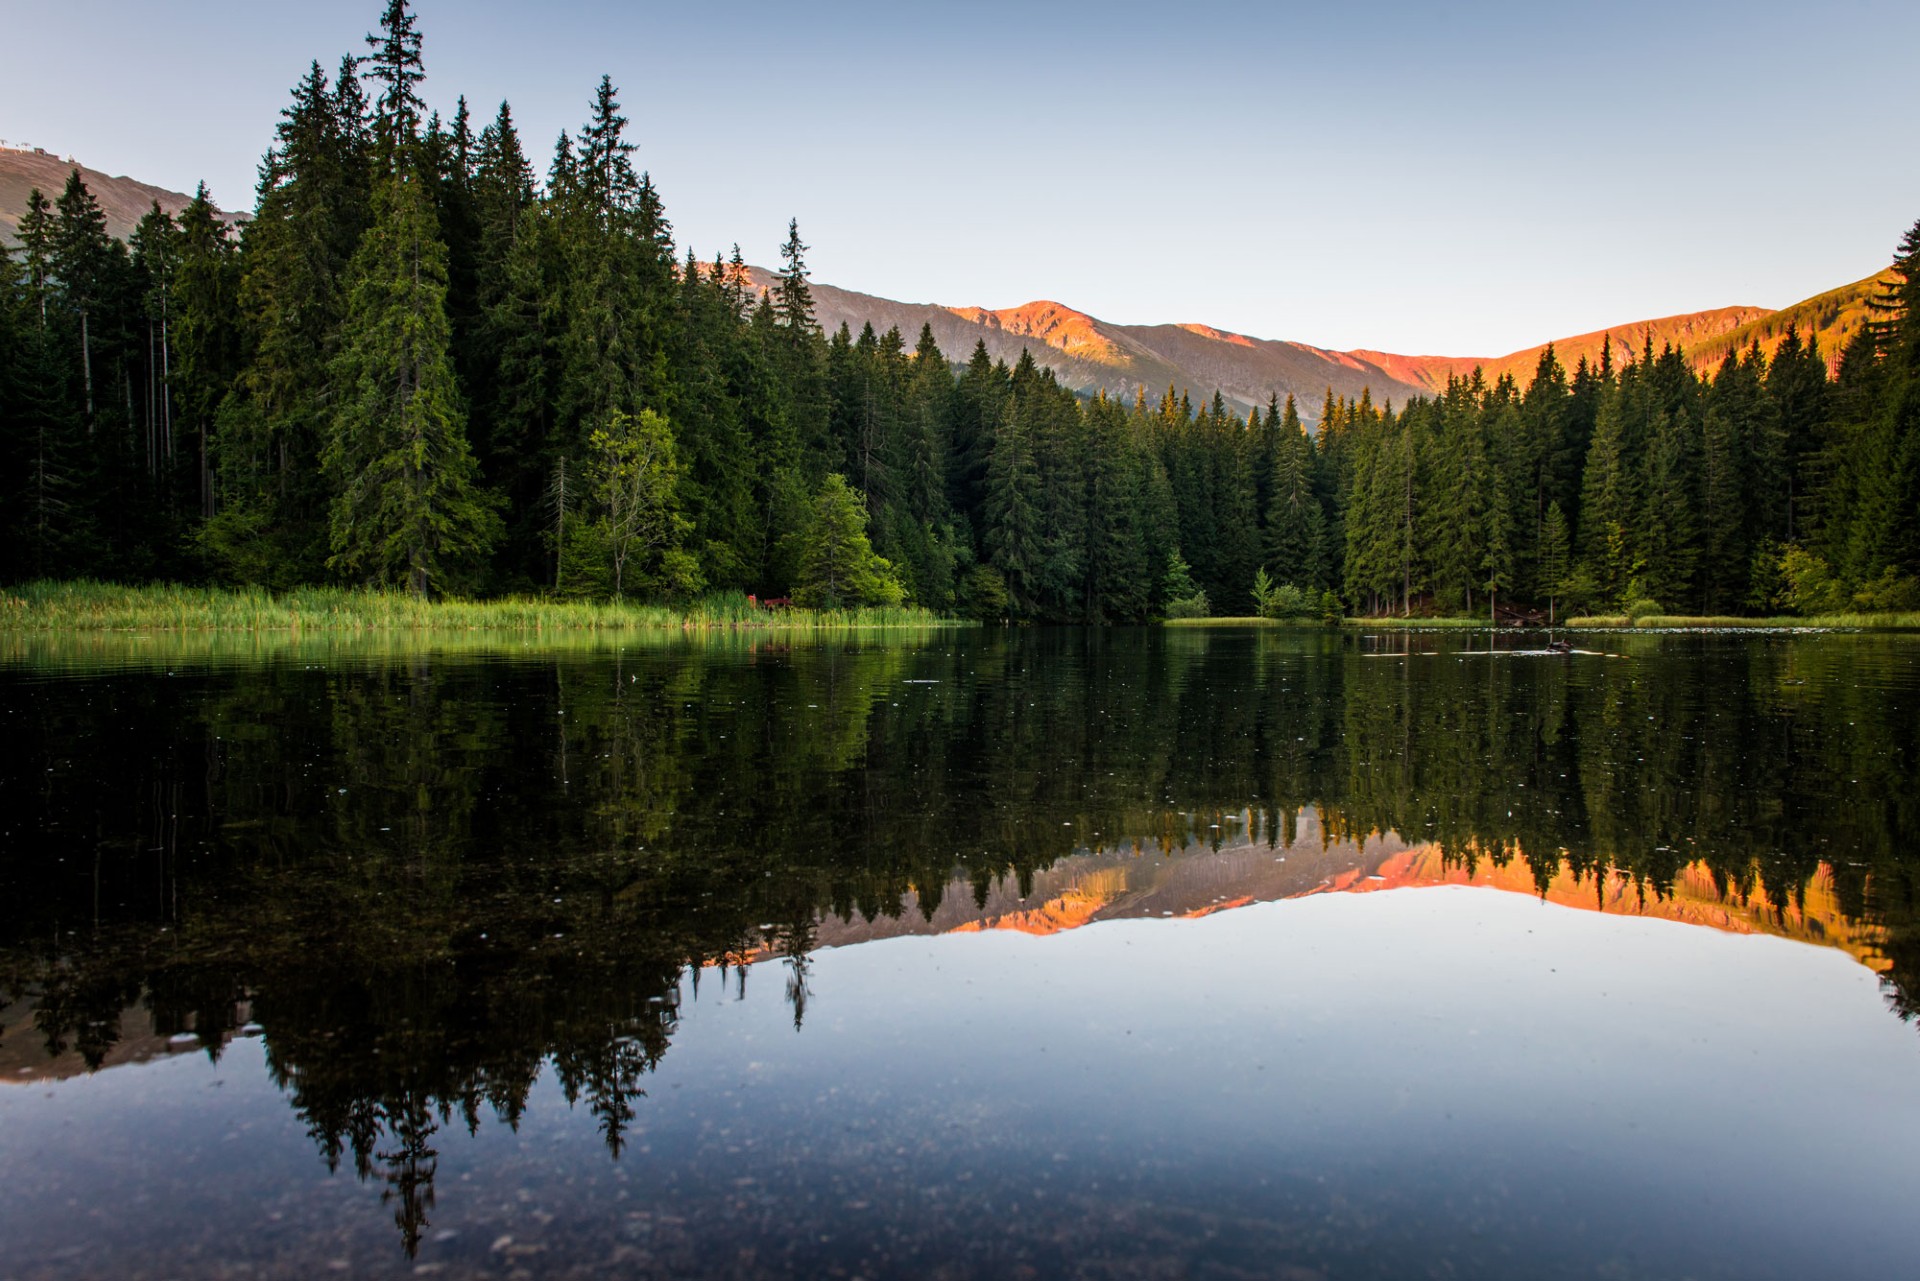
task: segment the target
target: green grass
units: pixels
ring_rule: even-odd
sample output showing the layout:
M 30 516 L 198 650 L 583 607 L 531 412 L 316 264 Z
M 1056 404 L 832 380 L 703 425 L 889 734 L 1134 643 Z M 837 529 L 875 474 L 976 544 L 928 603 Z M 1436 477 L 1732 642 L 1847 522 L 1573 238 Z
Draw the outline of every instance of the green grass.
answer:
M 1168 619 L 1162 620 L 1162 625 L 1169 627 L 1221 627 L 1240 626 L 1263 627 L 1317 627 L 1326 625 L 1321 619 L 1310 617 L 1283 619 L 1275 619 L 1262 616 L 1207 616 L 1209 617 Z
M 1920 630 L 1920 612 L 1854 613 L 1811 617 L 1789 616 L 1768 617 L 1649 615 L 1637 619 L 1624 615 L 1581 616 L 1560 620 L 1554 627 L 1572 629 L 1614 629 L 1645 628 L 1680 629 L 1803 629 Z M 1407 630 L 1525 630 L 1503 626 L 1497 629 L 1487 618 L 1474 617 L 1346 617 L 1342 626 Z M 1323 626 L 1318 619 L 1274 620 L 1257 617 L 1211 617 L 1164 620 L 1167 627 L 1262 626 Z M 1545 623 L 1531 630 L 1546 629 Z
M 1354 617 L 1344 620 L 1344 625 L 1361 627 L 1418 630 L 1494 630 L 1496 625 L 1486 618 L 1476 617 L 1420 617 L 1382 616 L 1378 617 Z
M 789 632 L 959 625 L 923 609 L 904 607 L 818 611 L 758 609 L 739 593 L 720 594 L 682 607 L 522 598 L 489 601 L 425 600 L 406 595 L 357 589 L 310 587 L 277 594 L 256 588 L 199 588 L 174 585 L 130 586 L 85 581 L 39 582 L 0 592 L 0 633 L 125 631 L 260 633 L 478 632 L 526 636 L 649 631 L 748 631 Z
M 468 656 L 549 661 L 559 656 L 728 652 L 745 655 L 817 649 L 912 648 L 936 642 L 947 634 L 946 628 L 836 629 L 583 629 L 530 632 L 419 630 L 247 631 L 87 630 L 0 631 L 0 666 L 22 666 L 40 670 L 173 669 L 213 665 L 283 663 L 326 666 Z
M 1838 629 L 1897 630 L 1920 629 L 1920 612 L 1885 612 L 1881 613 L 1849 613 L 1815 616 L 1778 616 L 1768 617 L 1649 615 L 1634 618 L 1624 615 L 1585 616 L 1568 619 L 1562 626 L 1583 629 L 1609 628 L 1770 629 Z

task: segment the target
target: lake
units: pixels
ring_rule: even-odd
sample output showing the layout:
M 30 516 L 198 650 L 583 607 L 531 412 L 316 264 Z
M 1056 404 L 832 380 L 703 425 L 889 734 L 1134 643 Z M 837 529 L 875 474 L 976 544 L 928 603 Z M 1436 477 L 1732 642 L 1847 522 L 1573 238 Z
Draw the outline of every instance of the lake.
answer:
M 940 631 L 847 639 L 337 641 L 0 638 L 0 1277 L 614 1276 L 1051 1277 L 1873 1277 L 1912 1273 L 1920 1156 L 1920 637 L 1891 634 L 1581 634 L 1575 655 L 1542 652 L 1540 635 L 1208 629 Z

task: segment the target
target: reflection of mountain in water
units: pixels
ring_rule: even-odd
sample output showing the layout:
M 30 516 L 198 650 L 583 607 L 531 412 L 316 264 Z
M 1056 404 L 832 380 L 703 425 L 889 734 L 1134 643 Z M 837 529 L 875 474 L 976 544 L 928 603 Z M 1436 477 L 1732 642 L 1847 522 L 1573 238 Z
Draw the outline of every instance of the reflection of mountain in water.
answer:
M 1687 865 L 1666 887 L 1655 887 L 1619 868 L 1577 870 L 1555 857 L 1543 879 L 1528 856 L 1513 850 L 1450 852 L 1436 843 L 1407 844 L 1395 833 L 1329 837 L 1315 808 L 1297 814 L 1291 841 L 1269 840 L 1252 814 L 1226 816 L 1241 835 L 1229 842 L 1162 849 L 1154 841 L 1068 855 L 1026 876 L 999 876 L 981 896 L 964 877 L 950 882 L 928 908 L 910 887 L 885 914 L 823 912 L 809 933 L 813 947 L 847 947 L 889 938 L 1006 930 L 1046 936 L 1106 921 L 1133 919 L 1196 919 L 1239 907 L 1330 893 L 1367 893 L 1438 886 L 1469 886 L 1525 894 L 1567 908 L 1674 921 L 1733 933 L 1770 935 L 1842 950 L 1880 974 L 1889 968 L 1880 927 L 1845 914 L 1825 866 L 1778 906 L 1758 875 L 1744 884 L 1728 884 L 1703 861 Z M 196 1013 L 165 1031 L 148 1003 L 124 1008 L 96 1065 L 72 1045 L 50 1055 L 39 1004 L 31 995 L 0 1011 L 0 1083 L 40 1080 L 219 1047 L 234 1035 L 258 1035 L 251 1000 L 237 1000 L 226 1018 L 202 1029 Z M 777 940 L 754 940 L 694 962 L 694 972 L 735 970 L 741 983 L 754 965 L 794 953 L 790 944 Z M 679 997 L 648 997 L 646 1006 L 669 1014 Z
M 1446 639 L 1396 640 L 1431 658 L 1369 660 L 1367 638 L 1328 633 L 1033 632 L 786 647 L 667 645 L 532 659 L 294 653 L 236 666 L 178 666 L 60 679 L 0 668 L 0 738 L 17 764 L 0 783 L 0 1079 L 32 1080 L 195 1049 L 216 1054 L 232 1035 L 263 1028 L 268 1067 L 326 1160 L 388 1185 L 404 1240 L 416 1241 L 431 1206 L 437 1128 L 518 1118 L 542 1073 L 593 1116 L 616 1155 L 642 1107 L 642 1083 L 676 1036 L 683 985 L 742 981 L 776 957 L 797 1022 L 805 1016 L 810 950 L 902 934 L 995 928 L 1050 932 L 1117 917 L 1186 917 L 1316 893 L 1456 882 L 1838 946 L 1878 969 L 1903 1017 L 1919 966 L 1920 871 L 1908 849 L 1920 822 L 1920 661 L 1897 637 L 1747 642 L 1623 637 L 1647 662 L 1510 661 L 1448 652 Z
M 1888 971 L 1883 929 L 1845 914 L 1836 895 L 1832 870 L 1823 866 L 1778 907 L 1758 874 L 1745 883 L 1728 884 L 1704 862 L 1689 863 L 1666 887 L 1655 887 L 1619 868 L 1575 869 L 1559 856 L 1550 860 L 1544 880 L 1523 852 L 1471 850 L 1458 857 L 1434 842 L 1410 846 L 1393 833 L 1325 840 L 1316 810 L 1300 813 L 1293 842 L 1270 845 L 1257 832 L 1227 845 L 1196 844 L 1164 852 L 1149 842 L 1119 850 L 1073 854 L 1034 874 L 1025 893 L 1015 879 L 1002 879 L 979 901 L 962 881 L 949 885 L 930 914 L 921 911 L 914 891 L 905 894 L 899 915 L 823 919 L 815 937 L 819 946 L 848 946 L 886 937 L 1006 930 L 1044 936 L 1108 920 L 1202 917 L 1243 906 L 1329 893 L 1364 893 L 1445 885 L 1472 886 L 1530 895 L 1569 908 L 1667 920 L 1735 933 L 1771 935 L 1841 949 L 1879 974 Z M 1254 817 L 1242 814 L 1235 826 L 1245 829 Z

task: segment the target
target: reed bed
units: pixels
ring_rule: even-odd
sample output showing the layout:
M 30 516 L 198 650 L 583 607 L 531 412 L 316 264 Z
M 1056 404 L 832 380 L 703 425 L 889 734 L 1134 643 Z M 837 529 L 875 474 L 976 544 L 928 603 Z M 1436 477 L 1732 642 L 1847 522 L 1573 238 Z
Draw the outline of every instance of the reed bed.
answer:
M 263 633 L 464 632 L 515 634 L 689 630 L 804 631 L 960 626 L 920 608 L 902 607 L 833 610 L 763 609 L 738 592 L 719 594 L 678 607 L 615 602 L 568 601 L 523 597 L 484 601 L 424 600 L 409 595 L 350 588 L 305 587 L 278 594 L 257 588 L 210 588 L 169 584 L 132 586 L 86 581 L 38 582 L 0 592 L 0 632 L 138 631 Z
M 1488 619 L 1479 617 L 1421 617 L 1381 616 L 1377 617 L 1354 617 L 1344 620 L 1344 625 L 1360 627 L 1414 630 L 1494 630 L 1497 626 Z
M 1163 620 L 1162 625 L 1168 627 L 1320 627 L 1329 625 L 1317 617 L 1277 619 L 1257 616 L 1222 616 L 1170 619 Z
M 1851 613 L 1813 616 L 1783 616 L 1761 617 L 1723 616 L 1645 615 L 1636 618 L 1626 615 L 1581 616 L 1569 619 L 1562 625 L 1569 628 L 1592 629 L 1777 630 L 1781 629 L 1920 630 L 1920 612 Z

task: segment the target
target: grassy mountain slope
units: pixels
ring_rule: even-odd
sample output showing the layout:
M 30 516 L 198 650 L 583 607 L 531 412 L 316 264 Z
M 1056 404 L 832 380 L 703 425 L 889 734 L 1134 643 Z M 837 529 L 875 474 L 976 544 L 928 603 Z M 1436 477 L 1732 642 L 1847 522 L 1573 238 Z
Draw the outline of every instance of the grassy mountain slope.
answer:
M 1170 387 L 1195 399 L 1210 398 L 1218 388 L 1238 410 L 1266 403 L 1270 395 L 1297 394 L 1304 412 L 1316 413 L 1325 389 L 1356 397 L 1369 386 L 1376 400 L 1403 401 L 1425 387 L 1398 379 L 1376 362 L 1299 343 L 1256 339 L 1195 325 L 1124 326 L 1111 324 L 1056 302 L 1038 301 L 1003 310 L 904 303 L 815 283 L 813 291 L 819 323 L 830 333 L 844 323 L 855 333 L 870 322 L 879 333 L 896 326 L 910 345 L 927 324 L 950 360 L 965 361 L 980 342 L 992 357 L 1014 363 L 1024 348 L 1053 369 L 1064 385 L 1087 393 L 1100 390 L 1129 399 L 1142 392 L 1153 400 Z M 770 287 L 774 274 L 755 267 L 750 276 L 755 288 Z
M 1746 322 L 1721 336 L 1689 347 L 1689 354 L 1698 365 L 1717 366 L 1729 349 L 1740 350 L 1757 340 L 1763 352 L 1771 356 L 1791 324 L 1802 338 L 1817 337 L 1820 350 L 1834 368 L 1844 347 L 1869 323 L 1871 301 L 1897 279 L 1891 267 L 1875 275 Z
M 1671 343 L 1691 355 L 1704 348 L 1725 341 L 1726 336 L 1778 313 L 1763 307 L 1742 306 L 1722 308 L 1630 323 L 1552 341 L 1558 361 L 1570 372 L 1583 357 L 1591 364 L 1598 364 L 1603 347 L 1610 343 L 1616 364 L 1639 355 L 1649 338 L 1656 353 Z M 1449 376 L 1468 376 L 1478 366 L 1489 383 L 1509 373 L 1523 388 L 1531 378 L 1547 345 L 1543 344 L 1493 358 L 1409 356 L 1357 351 L 1351 355 L 1377 361 L 1406 381 L 1416 382 L 1431 392 L 1443 388 Z
M 845 323 L 856 333 L 869 322 L 880 332 L 896 326 L 910 345 L 927 324 L 949 360 L 965 361 L 980 342 L 993 358 L 1014 363 L 1026 348 L 1073 390 L 1156 399 L 1169 387 L 1200 402 L 1218 390 L 1239 411 L 1294 394 L 1304 416 L 1313 419 L 1327 390 L 1351 398 L 1368 389 L 1376 402 L 1399 402 L 1443 388 L 1448 378 L 1481 368 L 1489 381 L 1509 373 L 1524 386 L 1546 344 L 1495 357 L 1408 355 L 1371 350 L 1336 351 L 1298 342 L 1256 338 L 1197 324 L 1115 325 L 1061 303 L 1042 300 L 1002 310 L 902 302 L 815 283 L 818 319 L 829 333 Z M 1700 366 L 1716 366 L 1726 351 L 1756 341 L 1771 354 L 1791 322 L 1803 336 L 1815 336 L 1831 361 L 1868 320 L 1870 300 L 1890 274 L 1886 271 L 1777 311 L 1751 306 L 1721 308 L 1619 325 L 1554 341 L 1557 356 L 1569 370 L 1583 357 L 1597 363 L 1603 343 L 1610 341 L 1619 360 L 1638 353 L 1650 337 L 1655 350 L 1676 343 Z M 75 166 L 106 213 L 110 234 L 125 239 L 153 204 L 176 214 L 190 197 L 129 178 L 112 176 L 44 152 L 0 148 L 0 242 L 12 239 L 31 187 L 56 197 Z M 773 273 L 755 268 L 751 279 L 757 288 L 771 285 Z
M 59 198 L 71 170 L 79 168 L 82 179 L 105 213 L 109 235 L 123 240 L 129 237 L 141 219 L 156 202 L 169 214 L 177 214 L 190 202 L 190 196 L 126 177 L 108 175 L 71 160 L 40 151 L 0 148 L 0 241 L 14 242 L 19 219 L 26 207 L 29 191 L 37 187 L 50 201 Z M 238 221 L 238 215 L 227 215 L 230 221 Z

